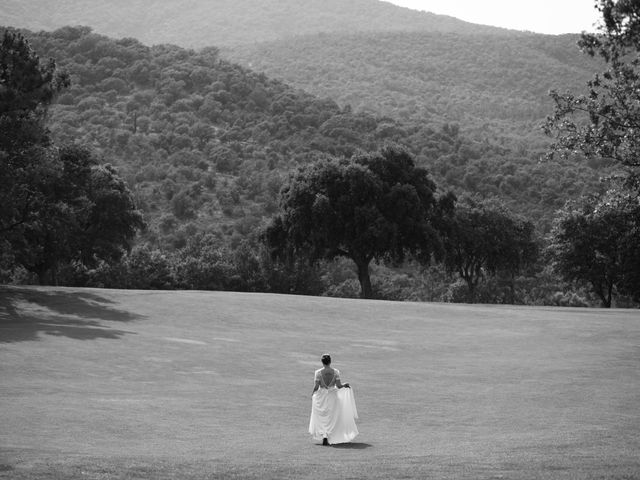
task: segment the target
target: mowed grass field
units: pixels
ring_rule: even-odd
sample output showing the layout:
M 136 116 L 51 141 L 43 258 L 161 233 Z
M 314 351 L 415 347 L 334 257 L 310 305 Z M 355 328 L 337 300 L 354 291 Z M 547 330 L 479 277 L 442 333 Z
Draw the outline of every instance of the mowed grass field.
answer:
M 0 479 L 198 479 L 202 478 L 329 479 L 443 478 L 458 479 L 520 479 L 547 478 L 640 479 L 640 310 L 616 310 L 403 303 L 241 293 L 130 291 L 89 289 L 0 287 Z M 360 417 L 360 435 L 352 444 L 333 447 L 318 446 L 307 434 L 314 371 L 323 352 L 330 352 L 345 381 L 352 383 Z

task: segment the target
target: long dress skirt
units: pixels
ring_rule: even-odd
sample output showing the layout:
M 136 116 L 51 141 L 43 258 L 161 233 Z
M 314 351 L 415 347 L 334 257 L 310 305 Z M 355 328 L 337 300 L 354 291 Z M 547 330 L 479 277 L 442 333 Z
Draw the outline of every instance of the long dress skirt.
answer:
M 320 388 L 312 395 L 312 407 L 309 425 L 309 432 L 315 440 L 321 441 L 323 438 L 327 438 L 330 444 L 347 443 L 354 439 L 359 433 L 355 423 L 358 416 L 353 392 L 351 388 L 332 388 Z

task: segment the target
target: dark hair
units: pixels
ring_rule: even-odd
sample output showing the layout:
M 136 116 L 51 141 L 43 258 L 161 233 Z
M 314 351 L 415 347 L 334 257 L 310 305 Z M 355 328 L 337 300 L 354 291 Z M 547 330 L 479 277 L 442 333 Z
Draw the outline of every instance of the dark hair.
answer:
M 329 365 L 331 362 L 331 356 L 328 354 L 323 354 L 321 360 L 324 365 Z

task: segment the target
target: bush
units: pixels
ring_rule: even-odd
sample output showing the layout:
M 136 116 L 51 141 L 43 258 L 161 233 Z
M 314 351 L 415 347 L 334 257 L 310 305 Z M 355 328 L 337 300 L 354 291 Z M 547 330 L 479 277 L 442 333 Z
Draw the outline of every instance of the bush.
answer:
M 125 257 L 122 262 L 123 274 L 123 287 L 134 289 L 172 289 L 176 288 L 176 282 L 173 273 L 173 261 L 169 256 L 158 250 L 146 246 L 135 247 L 130 254 Z

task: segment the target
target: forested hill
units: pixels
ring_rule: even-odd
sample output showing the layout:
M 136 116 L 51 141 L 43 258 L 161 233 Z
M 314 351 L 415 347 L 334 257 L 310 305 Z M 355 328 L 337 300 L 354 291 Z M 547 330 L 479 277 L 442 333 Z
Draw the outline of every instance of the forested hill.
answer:
M 365 110 L 399 119 L 439 125 L 456 121 L 465 132 L 477 132 L 480 137 L 496 137 L 529 151 L 543 149 L 546 143 L 538 125 L 554 109 L 547 92 L 552 88 L 564 89 L 584 84 L 598 67 L 578 50 L 575 35 L 546 36 L 472 24 L 450 17 L 407 9 L 380 0 L 277 0 L 266 2 L 259 0 L 111 0 L 96 2 L 88 0 L 4 0 L 0 5 L 0 17 L 7 26 L 52 30 L 62 26 L 82 24 L 111 37 L 132 37 L 148 45 L 169 43 L 185 47 L 219 47 L 224 57 L 318 96 L 332 98 L 341 106 L 349 105 L 355 110 Z
M 279 41 L 222 49 L 226 57 L 315 94 L 332 98 L 342 105 L 349 104 L 356 110 L 367 110 L 399 119 L 431 123 L 458 122 L 466 132 L 476 131 L 482 136 L 511 138 L 528 150 L 539 148 L 544 140 L 539 125 L 554 110 L 549 94 L 550 89 L 564 90 L 583 85 L 597 69 L 596 61 L 581 53 L 577 46 L 578 35 L 549 36 L 536 34 L 525 34 L 498 38 L 491 35 L 468 35 L 421 32 L 389 32 L 380 34 L 365 33 L 345 35 L 310 35 L 298 37 L 295 41 Z
M 68 25 L 89 25 L 97 32 L 115 37 L 134 37 L 146 44 L 170 43 L 190 47 L 218 46 L 269 41 L 297 35 L 324 32 L 338 33 L 400 31 L 413 31 L 508 34 L 508 30 L 472 24 L 447 16 L 415 11 L 377 0 L 128 0 L 16 0 L 3 0 L 0 4 L 0 23 L 35 30 L 51 30 Z
M 296 166 L 324 155 L 348 156 L 359 150 L 375 150 L 389 142 L 396 142 L 411 151 L 419 165 L 427 167 L 442 190 L 451 188 L 458 193 L 468 192 L 485 198 L 498 197 L 514 210 L 537 222 L 542 232 L 547 229 L 555 211 L 568 199 L 593 190 L 600 173 L 597 165 L 559 161 L 540 163 L 538 156 L 501 146 L 490 139 L 470 140 L 456 125 L 446 124 L 434 126 L 418 120 L 397 120 L 339 106 L 335 101 L 314 96 L 220 58 L 216 49 L 190 50 L 168 45 L 149 47 L 133 39 L 115 40 L 96 34 L 86 27 L 68 27 L 52 32 L 26 33 L 33 47 L 42 58 L 53 57 L 60 68 L 70 73 L 72 86 L 60 96 L 50 112 L 50 128 L 57 143 L 76 142 L 91 146 L 107 161 L 114 163 L 130 185 L 149 224 L 146 239 L 166 247 L 180 247 L 197 231 L 209 231 L 238 239 L 255 233 L 276 210 L 278 192 L 289 171 Z

